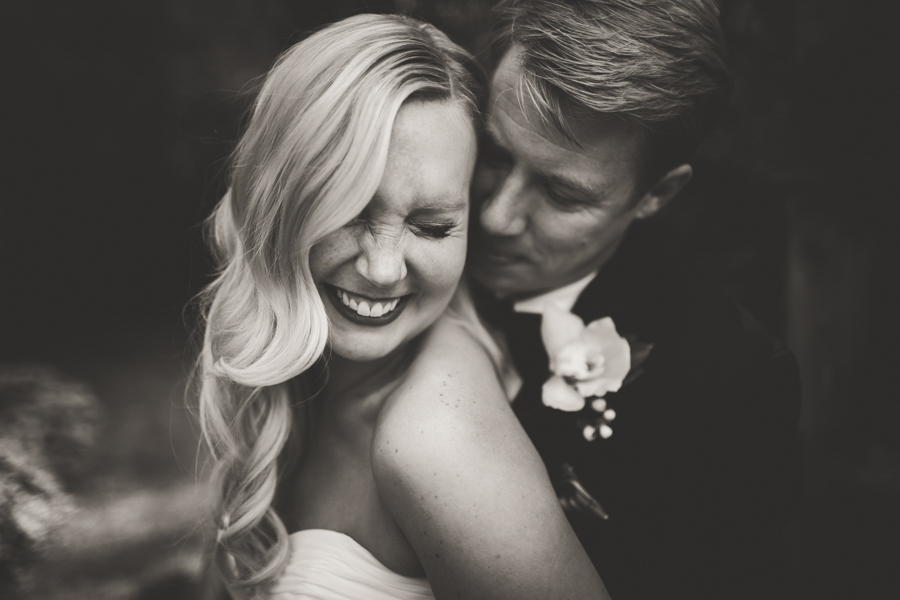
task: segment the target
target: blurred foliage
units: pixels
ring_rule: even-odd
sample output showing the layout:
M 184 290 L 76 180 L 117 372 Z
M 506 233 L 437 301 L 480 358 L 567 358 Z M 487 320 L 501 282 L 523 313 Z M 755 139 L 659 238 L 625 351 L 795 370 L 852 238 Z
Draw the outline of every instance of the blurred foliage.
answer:
M 56 534 L 74 511 L 74 501 L 69 493 L 71 483 L 84 473 L 95 446 L 100 409 L 95 398 L 84 386 L 63 377 L 51 369 L 34 366 L 19 366 L 0 369 L 0 592 L 5 598 L 33 584 L 33 567 L 43 553 L 60 541 Z

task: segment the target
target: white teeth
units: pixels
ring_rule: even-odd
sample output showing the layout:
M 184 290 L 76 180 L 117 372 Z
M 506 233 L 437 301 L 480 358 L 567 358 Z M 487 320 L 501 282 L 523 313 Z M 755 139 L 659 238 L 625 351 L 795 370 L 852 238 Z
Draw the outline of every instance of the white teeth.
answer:
M 336 287 L 335 293 L 344 305 L 355 311 L 362 316 L 376 318 L 381 317 L 395 310 L 401 298 L 396 298 L 390 301 L 370 302 L 361 300 L 357 301 L 347 292 Z

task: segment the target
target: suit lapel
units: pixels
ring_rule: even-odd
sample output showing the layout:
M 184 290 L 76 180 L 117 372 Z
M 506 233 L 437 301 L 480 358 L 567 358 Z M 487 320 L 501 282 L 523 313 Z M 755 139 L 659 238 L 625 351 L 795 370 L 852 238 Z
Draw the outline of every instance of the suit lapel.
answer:
M 612 317 L 620 336 L 646 334 L 652 319 L 654 295 L 653 285 L 659 266 L 655 240 L 645 224 L 635 223 L 631 228 L 612 258 L 600 271 L 597 276 L 579 297 L 572 311 L 587 323 L 607 316 Z
M 620 335 L 633 336 L 642 341 L 652 342 L 653 327 L 652 320 L 654 294 L 652 286 L 659 262 L 654 256 L 653 240 L 648 240 L 643 229 L 633 226 L 613 257 L 581 294 L 573 308 L 573 312 L 587 323 L 608 316 L 612 317 Z M 523 385 L 513 404 L 514 410 L 551 471 L 551 475 L 578 452 L 578 448 L 587 445 L 593 448 L 608 442 L 603 440 L 587 443 L 582 438 L 578 423 L 585 415 L 578 413 L 569 413 L 545 407 L 541 401 L 542 385 L 550 375 L 547 355 L 541 342 L 539 348 L 522 345 L 520 350 L 531 355 L 526 372 L 520 372 L 523 378 Z M 515 343 L 514 338 L 508 338 L 512 349 Z

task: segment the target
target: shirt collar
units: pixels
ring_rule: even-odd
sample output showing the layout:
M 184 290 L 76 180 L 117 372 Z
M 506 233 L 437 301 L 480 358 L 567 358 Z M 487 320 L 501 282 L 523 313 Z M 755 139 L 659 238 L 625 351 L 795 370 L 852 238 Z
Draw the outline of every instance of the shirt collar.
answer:
M 514 303 L 513 310 L 518 313 L 524 313 L 543 314 L 548 306 L 553 305 L 565 311 L 571 311 L 581 293 L 597 275 L 597 270 L 581 279 L 541 295 L 523 300 Z

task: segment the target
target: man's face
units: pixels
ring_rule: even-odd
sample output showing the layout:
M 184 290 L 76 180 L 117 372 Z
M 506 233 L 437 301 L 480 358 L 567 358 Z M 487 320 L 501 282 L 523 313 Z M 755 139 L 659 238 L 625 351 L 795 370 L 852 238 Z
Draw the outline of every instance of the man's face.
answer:
M 650 196 L 639 197 L 638 174 L 639 131 L 616 119 L 567 120 L 581 147 L 567 141 L 561 134 L 544 127 L 535 113 L 520 108 L 515 87 L 519 77 L 518 48 L 514 45 L 505 55 L 492 79 L 485 140 L 480 150 L 472 188 L 473 208 L 480 211 L 480 229 L 472 232 L 471 271 L 480 283 L 502 297 L 518 298 L 536 295 L 575 281 L 598 269 L 613 253 L 633 220 L 656 212 Z

